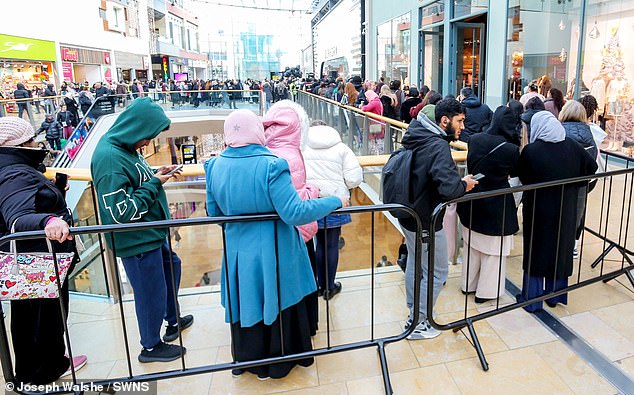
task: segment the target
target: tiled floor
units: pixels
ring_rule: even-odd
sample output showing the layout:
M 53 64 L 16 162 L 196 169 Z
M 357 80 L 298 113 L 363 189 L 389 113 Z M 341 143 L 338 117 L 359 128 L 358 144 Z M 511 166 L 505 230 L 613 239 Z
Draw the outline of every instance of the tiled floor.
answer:
M 488 373 L 482 370 L 473 348 L 463 332 L 445 331 L 435 340 L 403 341 L 387 345 L 386 351 L 392 384 L 396 394 L 614 394 L 618 392 L 535 318 L 521 309 L 475 323 L 475 327 L 490 366 Z M 248 374 L 233 379 L 229 371 L 158 382 L 159 394 L 256 394 L 279 393 L 302 394 L 384 394 L 378 354 L 373 348 L 317 357 L 315 364 L 307 368 L 296 367 L 286 379 L 261 381 Z M 625 372 L 634 374 L 634 343 L 631 339 L 631 318 L 634 311 L 634 293 L 618 283 L 600 284 L 570 294 L 571 302 L 597 299 L 609 302 L 592 304 L 589 310 L 563 313 L 563 321 Z M 89 364 L 77 374 L 79 378 L 92 379 L 128 376 L 120 317 L 119 305 L 83 297 L 74 297 L 71 301 L 70 333 L 74 352 L 88 354 Z M 194 289 L 206 292 L 181 296 L 182 311 L 195 316 L 194 326 L 183 333 L 183 343 L 189 349 L 185 359 L 187 368 L 230 361 L 230 335 L 215 287 Z M 343 292 L 330 303 L 330 344 L 334 345 L 367 339 L 371 336 L 370 277 L 367 271 L 342 273 Z M 403 274 L 392 267 L 378 270 L 375 279 L 374 337 L 400 334 L 407 312 L 404 301 Z M 437 303 L 437 321 L 441 323 L 463 317 L 465 300 L 459 290 L 459 266 L 453 266 L 447 283 Z M 134 375 L 181 368 L 181 360 L 163 364 L 139 364 L 135 358 L 140 349 L 133 302 L 124 302 L 124 311 L 133 360 L 131 366 Z M 328 345 L 326 330 L 326 304 L 321 301 L 320 331 L 313 340 L 316 349 Z M 469 296 L 467 311 L 470 315 L 492 308 L 492 304 L 475 305 Z M 510 296 L 505 296 L 501 303 L 511 302 Z

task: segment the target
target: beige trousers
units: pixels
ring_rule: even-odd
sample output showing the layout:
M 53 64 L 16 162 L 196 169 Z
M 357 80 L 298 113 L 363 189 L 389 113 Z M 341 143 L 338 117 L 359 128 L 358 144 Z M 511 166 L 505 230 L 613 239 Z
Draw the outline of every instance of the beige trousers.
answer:
M 463 251 L 462 276 L 462 290 L 466 292 L 475 292 L 477 297 L 487 299 L 493 299 L 497 298 L 504 293 L 505 285 L 506 256 L 492 255 L 485 254 L 473 248 L 470 248 L 466 242 Z

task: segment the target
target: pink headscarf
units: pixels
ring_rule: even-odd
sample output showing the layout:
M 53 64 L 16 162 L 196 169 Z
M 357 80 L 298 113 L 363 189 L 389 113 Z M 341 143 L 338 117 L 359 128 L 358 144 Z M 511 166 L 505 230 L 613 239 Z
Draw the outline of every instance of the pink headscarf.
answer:
M 375 92 L 371 90 L 365 92 L 366 100 L 367 98 L 368 102 L 374 100 L 372 99 L 378 98 L 378 94 Z
M 235 148 L 242 147 L 253 144 L 265 146 L 265 139 L 264 128 L 262 122 L 256 114 L 251 111 L 243 109 L 238 109 L 229 114 L 224 123 L 224 140 L 226 145 Z

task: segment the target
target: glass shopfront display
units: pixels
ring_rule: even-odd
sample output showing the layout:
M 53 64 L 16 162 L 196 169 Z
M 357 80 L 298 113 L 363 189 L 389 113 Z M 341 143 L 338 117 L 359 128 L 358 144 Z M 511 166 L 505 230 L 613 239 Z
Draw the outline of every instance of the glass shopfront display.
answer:
M 567 97 L 572 97 L 576 76 L 577 61 L 576 57 L 579 39 L 580 10 L 581 0 L 575 0 L 562 2 L 534 0 L 510 0 L 508 11 L 507 50 L 506 60 L 507 75 L 507 100 L 520 98 L 532 81 L 539 87 L 539 92 L 546 97 L 552 88 L 560 89 Z
M 598 107 L 595 121 L 603 127 L 608 135 L 603 149 L 622 152 L 632 156 L 634 145 L 634 74 L 634 34 L 632 28 L 634 24 L 634 0 L 588 0 L 586 15 L 581 75 L 583 83 L 580 90 L 580 96 L 590 94 L 596 98 Z
M 410 13 L 407 13 L 381 24 L 377 26 L 378 34 L 377 40 L 378 46 L 377 55 L 378 53 L 377 65 L 379 77 L 383 77 L 386 81 L 399 80 L 404 84 L 409 85 L 410 51 Z
M 421 50 L 420 59 L 420 67 L 419 74 L 422 78 L 419 82 L 420 86 L 426 85 L 432 90 L 442 93 L 443 71 L 443 46 L 444 40 L 443 25 L 425 30 L 420 32 L 420 46 Z
M 474 14 L 480 12 L 487 12 L 489 0 L 453 0 L 453 17 L 456 18 L 463 16 Z

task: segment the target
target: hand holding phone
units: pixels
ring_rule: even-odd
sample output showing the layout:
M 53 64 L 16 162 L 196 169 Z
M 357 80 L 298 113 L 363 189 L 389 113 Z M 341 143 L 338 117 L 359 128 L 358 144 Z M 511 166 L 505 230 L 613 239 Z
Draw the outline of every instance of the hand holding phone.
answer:
M 164 174 L 167 175 L 172 175 L 179 171 L 183 168 L 183 164 L 179 164 L 179 165 L 175 167 L 175 168 L 170 171 Z
M 63 173 L 56 173 L 54 182 L 56 186 L 62 194 L 63 195 L 65 196 L 66 192 L 68 189 L 68 175 Z
M 474 174 L 473 179 L 477 181 L 485 177 L 485 175 L 481 173 L 479 173 L 475 175 Z

